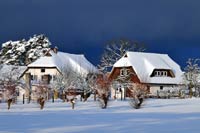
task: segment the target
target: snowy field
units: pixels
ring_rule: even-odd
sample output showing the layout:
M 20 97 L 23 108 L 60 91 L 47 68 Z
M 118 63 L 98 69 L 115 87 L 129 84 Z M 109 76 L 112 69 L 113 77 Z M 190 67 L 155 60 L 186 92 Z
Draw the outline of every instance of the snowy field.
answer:
M 36 133 L 68 133 L 77 132 L 86 133 L 91 132 L 98 133 L 110 132 L 119 133 L 124 132 L 131 133 L 142 132 L 172 133 L 170 132 L 178 133 L 176 132 L 185 133 L 200 133 L 200 99 L 193 99 L 150 99 L 145 101 L 145 104 L 140 110 L 132 109 L 129 105 L 128 101 L 110 101 L 108 109 L 100 109 L 97 102 L 92 101 L 84 102 L 78 102 L 75 106 L 75 110 L 72 110 L 69 103 L 64 103 L 60 102 L 52 103 L 50 102 L 46 103 L 44 110 L 40 110 L 38 105 L 34 103 L 24 105 L 20 103 L 12 105 L 10 110 L 8 111 L 5 103 L 0 103 L 0 133 L 11 133 L 15 132 L 20 133 L 25 133 L 29 132 Z

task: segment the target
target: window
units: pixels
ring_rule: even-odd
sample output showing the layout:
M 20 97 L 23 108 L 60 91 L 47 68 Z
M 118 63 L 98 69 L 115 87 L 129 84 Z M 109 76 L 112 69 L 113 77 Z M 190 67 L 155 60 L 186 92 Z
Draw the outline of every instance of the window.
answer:
M 57 76 L 55 75 L 52 76 L 53 81 L 56 81 L 57 80 Z
M 160 72 L 159 71 L 155 71 L 154 74 L 156 77 L 160 76 Z
M 35 75 L 31 75 L 31 80 L 37 80 L 37 77 L 39 76 Z
M 19 96 L 20 94 L 19 89 L 20 88 L 16 89 L 16 95 Z
M 45 68 L 43 68 L 42 67 L 41 72 L 45 72 Z
M 33 75 L 31 75 L 31 80 L 33 80 Z
M 163 71 L 163 76 L 167 77 L 167 71 Z
M 129 72 L 129 70 L 128 69 L 124 69 L 124 68 L 120 70 L 120 76 L 127 76 Z
M 167 77 L 168 75 L 167 71 L 155 71 L 154 74 L 156 77 Z
M 122 92 L 121 86 L 120 85 L 117 89 L 117 92 Z
M 46 75 L 42 75 L 41 77 L 42 81 L 46 81 L 48 79 Z
M 163 90 L 163 86 L 160 86 L 160 90 Z

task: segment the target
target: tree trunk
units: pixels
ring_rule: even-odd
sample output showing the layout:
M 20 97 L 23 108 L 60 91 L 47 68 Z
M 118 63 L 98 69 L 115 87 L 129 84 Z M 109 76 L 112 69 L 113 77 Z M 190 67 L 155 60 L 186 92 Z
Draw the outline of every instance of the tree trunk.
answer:
M 8 102 L 8 109 L 9 111 L 12 101 L 12 99 L 8 99 L 7 104 Z
M 31 100 L 31 93 L 29 93 L 28 102 L 29 104 Z
M 192 89 L 190 86 L 189 91 L 190 98 L 192 98 L 193 94 Z
M 40 98 L 40 102 L 39 100 L 40 106 L 41 111 L 44 107 L 45 99 L 44 98 Z
M 62 97 L 64 103 L 65 101 L 65 96 L 63 92 Z
M 54 94 L 52 97 L 52 103 L 54 103 Z

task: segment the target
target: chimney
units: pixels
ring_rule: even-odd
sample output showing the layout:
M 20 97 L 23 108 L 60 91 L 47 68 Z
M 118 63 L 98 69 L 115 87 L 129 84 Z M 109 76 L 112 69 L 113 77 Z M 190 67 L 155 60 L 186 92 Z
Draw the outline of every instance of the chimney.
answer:
M 56 53 L 56 55 L 58 51 L 58 47 L 56 45 L 53 49 L 54 53 Z

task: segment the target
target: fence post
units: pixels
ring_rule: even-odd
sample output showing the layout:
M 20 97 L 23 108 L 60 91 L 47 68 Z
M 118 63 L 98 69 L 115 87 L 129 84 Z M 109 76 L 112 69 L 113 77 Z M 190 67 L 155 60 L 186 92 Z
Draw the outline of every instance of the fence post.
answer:
M 53 104 L 54 102 L 54 94 L 53 92 L 52 99 Z
M 23 105 L 25 102 L 25 95 L 23 93 Z
M 96 91 L 95 89 L 94 96 L 94 101 L 96 101 Z

